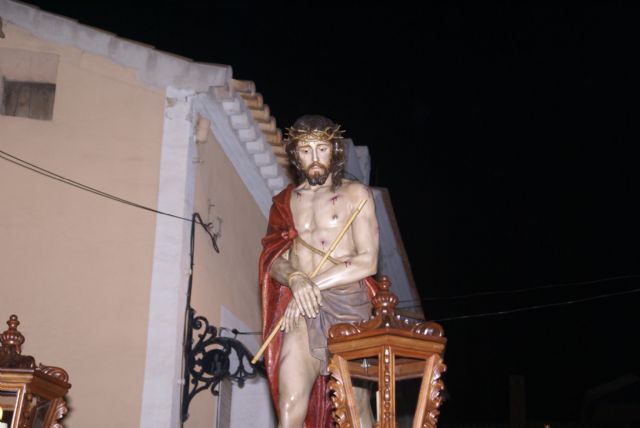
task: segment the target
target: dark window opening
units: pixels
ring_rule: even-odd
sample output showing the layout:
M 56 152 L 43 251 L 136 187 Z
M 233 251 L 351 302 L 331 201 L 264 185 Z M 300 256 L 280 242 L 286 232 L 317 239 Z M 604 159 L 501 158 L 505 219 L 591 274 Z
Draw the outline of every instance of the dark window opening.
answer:
M 27 82 L 3 80 L 2 85 L 2 103 L 0 106 L 0 114 L 7 116 L 22 117 L 43 120 L 51 120 L 53 116 L 53 110 L 56 85 L 49 83 Z

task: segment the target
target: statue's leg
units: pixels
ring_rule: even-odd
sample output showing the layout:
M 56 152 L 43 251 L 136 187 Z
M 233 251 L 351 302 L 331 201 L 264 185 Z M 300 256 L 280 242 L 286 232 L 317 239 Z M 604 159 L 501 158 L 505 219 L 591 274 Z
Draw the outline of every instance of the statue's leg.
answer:
M 280 356 L 279 377 L 279 394 L 280 428 L 302 428 L 306 416 L 311 389 L 320 372 L 320 361 L 310 355 L 306 322 L 301 318 L 297 327 L 289 333 L 285 333 Z
M 354 386 L 354 392 L 356 403 L 360 417 L 360 423 L 362 428 L 372 428 L 374 421 L 373 413 L 371 408 L 370 399 L 370 392 L 368 389 Z

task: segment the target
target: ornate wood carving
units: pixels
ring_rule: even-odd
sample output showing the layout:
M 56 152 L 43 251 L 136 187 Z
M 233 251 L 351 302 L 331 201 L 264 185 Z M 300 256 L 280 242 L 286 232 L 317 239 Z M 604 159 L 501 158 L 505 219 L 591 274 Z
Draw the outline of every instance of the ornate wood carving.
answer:
M 25 396 L 24 403 L 22 407 L 22 414 L 18 424 L 20 428 L 29 428 L 32 424 L 32 410 L 34 409 L 35 405 L 32 393 L 27 393 Z
M 427 403 L 425 419 L 423 425 L 424 428 L 436 428 L 438 419 L 440 413 L 439 408 L 442 403 L 442 398 L 440 394 L 444 388 L 444 384 L 441 378 L 442 374 L 446 371 L 446 365 L 442 362 L 442 358 L 437 357 L 437 362 L 435 363 L 431 378 L 429 394 L 429 399 Z
M 21 355 L 21 347 L 25 340 L 24 336 L 16 329 L 20 323 L 16 315 L 11 315 L 9 320 L 7 322 L 9 328 L 0 335 L 0 342 L 2 346 L 0 348 L 0 367 L 15 369 L 31 369 L 35 368 L 35 359 L 30 356 L 25 356 Z
M 53 413 L 53 417 L 51 423 L 50 428 L 64 428 L 60 421 L 68 412 L 68 408 L 64 399 L 58 399 Z
M 50 366 L 46 366 L 40 363 L 37 370 L 46 375 L 48 375 L 58 379 L 64 382 L 68 382 L 69 378 L 68 373 L 63 369 L 58 367 Z
M 383 277 L 379 284 L 379 291 L 372 301 L 374 307 L 373 314 L 368 320 L 352 324 L 338 324 L 331 327 L 328 340 L 329 350 L 333 354 L 329 368 L 332 378 L 329 385 L 334 394 L 332 398 L 335 408 L 334 419 L 338 427 L 351 427 L 360 422 L 355 404 L 351 382 L 352 378 L 378 382 L 379 395 L 377 428 L 390 428 L 396 426 L 396 407 L 395 396 L 396 380 L 418 378 L 423 378 L 413 423 L 413 428 L 436 428 L 442 399 L 440 394 L 444 387 L 441 377 L 446 369 L 442 357 L 446 342 L 443 328 L 435 322 L 417 321 L 394 314 L 398 300 L 396 296 L 389 291 L 390 283 L 387 277 Z
M 60 421 L 68 411 L 64 397 L 70 387 L 68 374 L 64 369 L 40 364 L 36 367 L 36 363 L 34 357 L 21 355 L 21 347 L 26 338 L 16 329 L 20 323 L 16 315 L 11 315 L 7 323 L 9 328 L 0 335 L 0 387 L 16 395 L 16 413 L 14 417 L 14 423 L 17 428 L 28 428 L 35 425 L 50 428 L 64 428 Z
M 352 428 L 347 405 L 346 393 L 342 373 L 338 367 L 337 359 L 341 357 L 333 356 L 327 368 L 331 374 L 328 385 L 332 393 L 331 398 L 334 407 L 333 418 L 338 427 Z
M 380 380 L 379 385 L 382 401 L 380 405 L 381 417 L 381 428 L 389 428 L 395 426 L 395 403 L 394 397 L 395 383 L 393 366 L 394 368 L 394 359 L 390 347 L 386 346 L 385 345 L 382 358 L 383 364 L 383 369 L 380 374 Z
M 378 283 L 379 290 L 373 298 L 372 302 L 374 309 L 370 319 L 362 322 L 351 324 L 346 323 L 334 325 L 330 330 L 329 337 L 332 338 L 347 337 L 375 329 L 386 328 L 395 328 L 409 331 L 417 335 L 443 337 L 444 333 L 443 327 L 434 322 L 419 322 L 394 313 L 398 302 L 397 297 L 389 291 L 390 283 L 389 278 L 384 275 Z
M 414 419 L 414 428 L 436 428 L 439 414 L 439 408 L 442 403 L 442 398 L 440 394 L 444 387 L 441 376 L 446 370 L 446 366 L 444 365 L 440 356 L 435 354 L 430 357 L 425 366 L 423 377 L 423 385 L 422 385 Z

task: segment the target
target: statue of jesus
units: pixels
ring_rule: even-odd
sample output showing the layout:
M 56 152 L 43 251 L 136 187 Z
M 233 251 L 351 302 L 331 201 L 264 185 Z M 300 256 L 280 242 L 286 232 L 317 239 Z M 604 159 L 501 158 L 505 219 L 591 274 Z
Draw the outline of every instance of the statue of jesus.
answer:
M 279 428 L 322 428 L 331 426 L 330 407 L 326 385 L 328 352 L 326 338 L 332 324 L 367 320 L 371 313 L 370 297 L 376 290 L 372 276 L 377 270 L 379 232 L 372 192 L 365 184 L 344 178 L 345 152 L 341 128 L 324 116 L 307 115 L 298 119 L 288 131 L 284 144 L 291 163 L 297 175 L 297 183 L 289 186 L 273 198 L 267 234 L 263 240 L 263 251 L 260 258 L 260 277 L 263 301 L 263 330 L 265 339 L 283 316 L 281 331 L 267 348 L 265 359 L 271 390 L 279 417 Z M 367 202 L 314 278 L 309 277 L 362 200 Z M 357 394 L 362 427 L 369 427 L 373 424 L 368 391 L 358 388 Z

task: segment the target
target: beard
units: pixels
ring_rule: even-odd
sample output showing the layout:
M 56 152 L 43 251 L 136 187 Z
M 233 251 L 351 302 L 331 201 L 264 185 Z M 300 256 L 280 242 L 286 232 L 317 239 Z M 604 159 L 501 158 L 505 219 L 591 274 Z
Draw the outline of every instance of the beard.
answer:
M 319 185 L 323 185 L 329 177 L 329 169 L 324 165 L 320 163 L 316 162 L 308 167 L 304 172 L 306 178 L 310 185 L 314 186 Z M 310 172 L 315 166 L 319 169 L 313 172 Z

